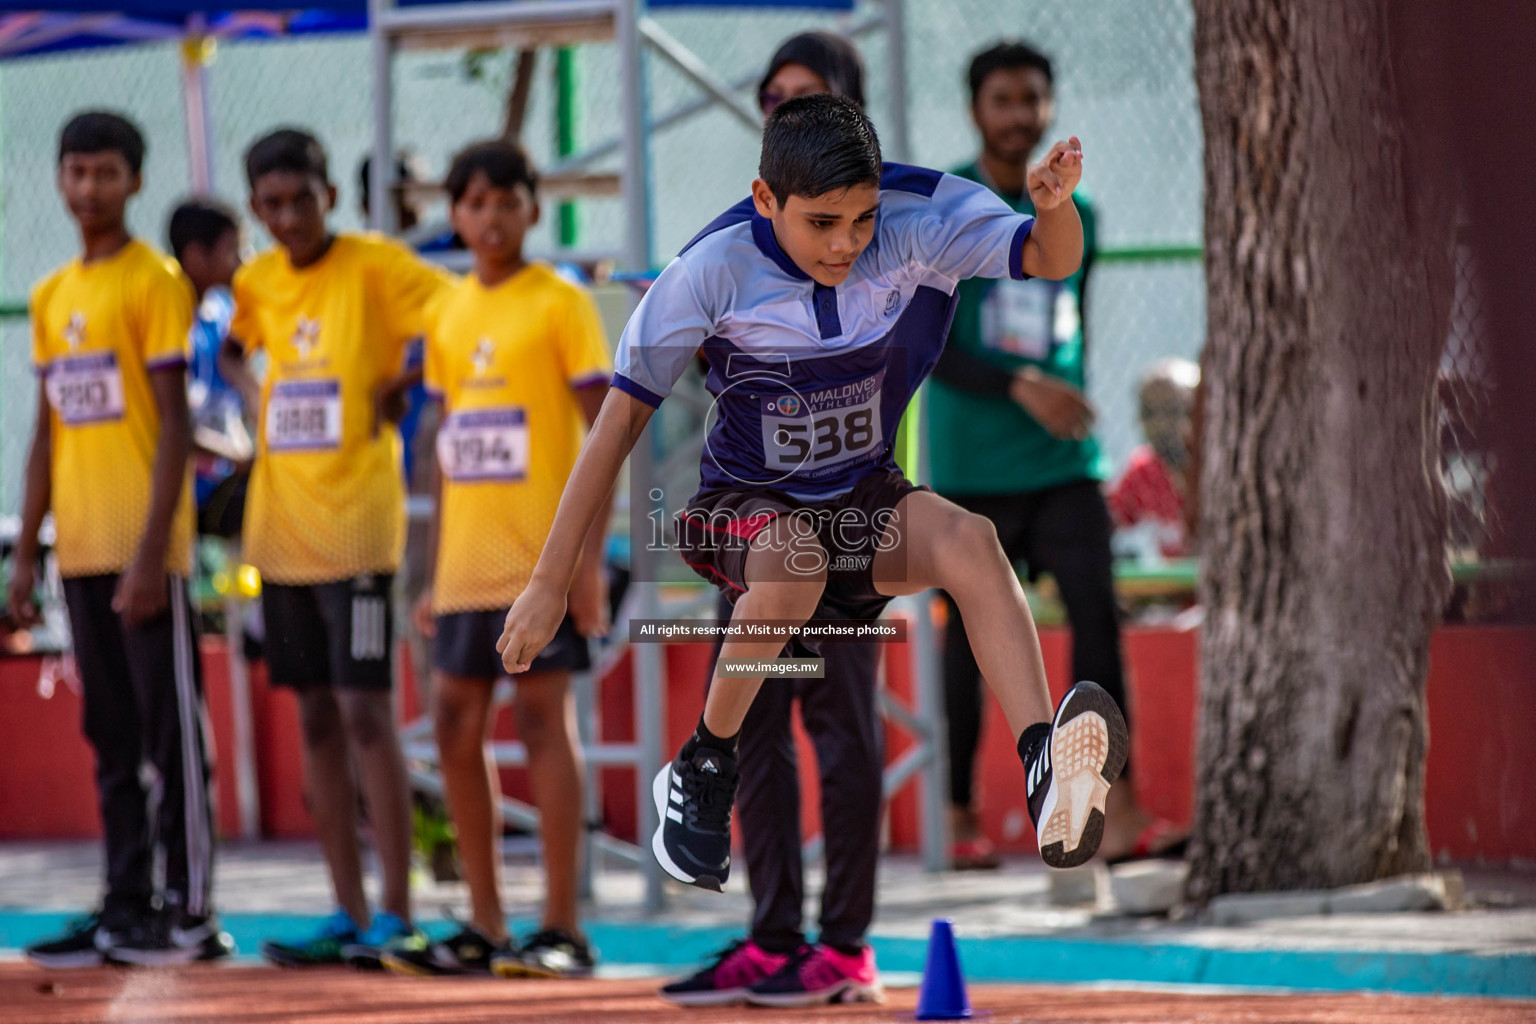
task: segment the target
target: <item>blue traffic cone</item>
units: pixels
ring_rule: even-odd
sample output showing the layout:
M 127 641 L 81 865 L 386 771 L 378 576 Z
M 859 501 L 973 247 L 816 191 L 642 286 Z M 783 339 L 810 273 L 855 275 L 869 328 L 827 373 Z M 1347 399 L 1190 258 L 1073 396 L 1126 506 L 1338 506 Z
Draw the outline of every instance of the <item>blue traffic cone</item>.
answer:
M 917 1020 L 954 1020 L 971 1018 L 972 1010 L 969 1002 L 951 921 L 947 919 L 935 919 L 932 925 L 925 967 L 915 1016 Z

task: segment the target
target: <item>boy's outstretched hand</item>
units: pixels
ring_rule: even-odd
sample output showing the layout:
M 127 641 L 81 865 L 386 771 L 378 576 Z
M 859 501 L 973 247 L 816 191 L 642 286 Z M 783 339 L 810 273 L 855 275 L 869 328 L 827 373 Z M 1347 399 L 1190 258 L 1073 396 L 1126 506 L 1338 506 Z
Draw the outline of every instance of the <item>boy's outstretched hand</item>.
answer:
M 528 670 L 537 654 L 553 639 L 567 611 L 566 593 L 548 589 L 534 580 L 517 598 L 507 614 L 503 633 L 496 646 L 506 672 L 514 675 Z
M 1078 137 L 1072 135 L 1067 142 L 1056 142 L 1040 162 L 1029 166 L 1026 179 L 1029 196 L 1037 212 L 1050 210 L 1068 201 L 1081 179 L 1083 155 Z

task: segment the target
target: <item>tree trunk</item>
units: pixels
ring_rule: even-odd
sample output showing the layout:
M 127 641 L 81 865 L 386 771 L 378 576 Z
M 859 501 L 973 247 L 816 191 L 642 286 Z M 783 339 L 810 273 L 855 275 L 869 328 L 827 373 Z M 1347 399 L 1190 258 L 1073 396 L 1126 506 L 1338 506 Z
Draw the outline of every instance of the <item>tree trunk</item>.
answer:
M 1430 865 L 1423 810 L 1426 650 L 1449 590 L 1434 386 L 1452 289 L 1450 208 L 1427 150 L 1416 147 L 1395 75 L 1391 0 L 1196 0 L 1196 68 L 1205 132 L 1208 340 L 1201 508 L 1204 626 L 1196 809 L 1187 897 L 1197 905 L 1224 892 L 1327 887 L 1370 880 Z

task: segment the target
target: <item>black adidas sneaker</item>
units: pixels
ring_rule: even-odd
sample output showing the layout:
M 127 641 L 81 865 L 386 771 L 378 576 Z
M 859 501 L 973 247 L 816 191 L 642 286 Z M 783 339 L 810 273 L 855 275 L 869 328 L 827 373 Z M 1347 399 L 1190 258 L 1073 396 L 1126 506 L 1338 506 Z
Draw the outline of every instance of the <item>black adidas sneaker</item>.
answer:
M 681 882 L 720 892 L 730 872 L 731 810 L 739 781 L 734 760 L 715 750 L 700 747 L 689 761 L 681 756 L 658 772 L 653 783 L 653 794 L 660 822 L 652 841 L 653 854 L 666 872 Z
M 1052 868 L 1067 868 L 1082 865 L 1096 853 L 1103 836 L 1106 798 L 1110 787 L 1124 767 L 1128 753 L 1128 731 L 1120 709 L 1106 691 L 1093 682 L 1080 681 L 1067 693 L 1058 707 L 1045 742 L 1041 743 L 1030 762 L 1026 763 L 1028 808 L 1036 829 L 1041 858 Z

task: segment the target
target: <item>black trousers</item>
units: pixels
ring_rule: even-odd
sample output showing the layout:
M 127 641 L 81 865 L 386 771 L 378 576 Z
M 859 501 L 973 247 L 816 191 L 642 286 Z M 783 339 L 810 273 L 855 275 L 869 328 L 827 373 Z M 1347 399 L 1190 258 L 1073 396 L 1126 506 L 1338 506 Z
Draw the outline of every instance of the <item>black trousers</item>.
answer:
M 1026 562 L 1032 579 L 1044 571 L 1055 579 L 1072 628 L 1072 670 L 1074 680 L 1091 680 L 1102 686 L 1126 712 L 1127 706 L 1120 643 L 1118 610 L 1113 587 L 1110 516 L 1098 481 L 1084 480 L 1038 491 L 1012 495 L 948 495 L 949 500 L 993 522 L 1009 562 Z M 956 605 L 946 594 L 949 613 L 945 639 L 944 666 L 948 728 L 951 804 L 957 807 L 971 807 L 974 794 L 974 765 L 981 732 L 983 701 L 980 672 Z
M 164 898 L 199 916 L 211 909 L 213 835 L 201 671 L 186 580 L 168 576 L 169 605 L 159 617 L 139 627 L 129 627 L 111 607 L 118 575 L 67 578 L 63 582 L 83 692 L 84 734 L 96 752 L 96 777 L 107 861 L 104 912 L 112 916 L 148 911 L 154 897 L 153 852 L 158 842 L 165 854 Z M 140 769 L 147 760 L 157 775 L 153 791 L 147 790 Z
M 873 920 L 882 804 L 884 736 L 876 702 L 879 645 L 865 642 L 824 642 L 825 679 L 766 679 L 743 723 L 740 740 L 737 810 L 754 909 L 751 931 L 753 942 L 774 953 L 793 953 L 805 940 L 803 921 L 805 887 L 801 841 L 798 759 L 791 729 L 792 704 L 799 698 L 802 721 L 815 749 L 821 788 L 821 813 L 826 875 L 819 920 L 819 942 L 849 950 L 861 945 Z

